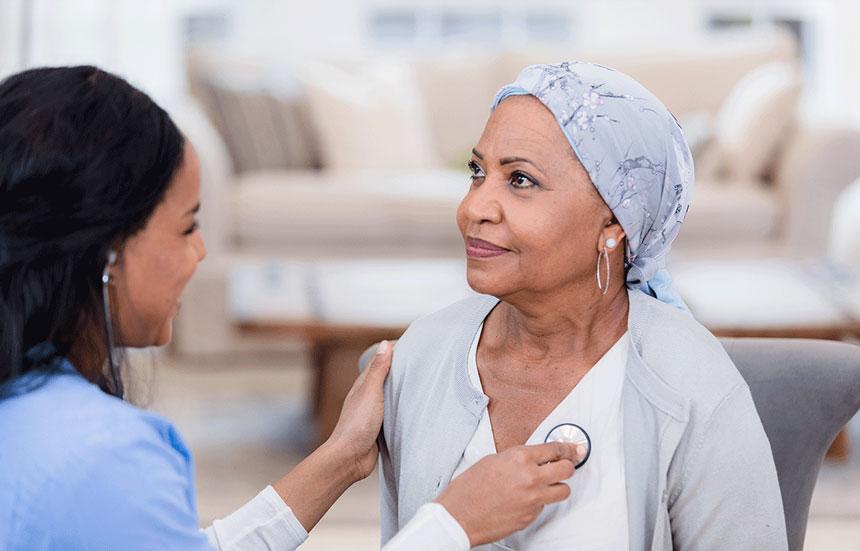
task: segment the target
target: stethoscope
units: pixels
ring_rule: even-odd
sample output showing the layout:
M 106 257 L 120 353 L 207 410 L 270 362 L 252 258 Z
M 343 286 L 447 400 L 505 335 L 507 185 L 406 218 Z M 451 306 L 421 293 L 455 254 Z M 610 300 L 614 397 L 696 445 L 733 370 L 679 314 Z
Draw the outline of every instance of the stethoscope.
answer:
M 591 453 L 591 440 L 589 435 L 585 429 L 578 425 L 573 423 L 561 423 L 552 428 L 548 433 L 544 442 L 561 442 L 573 444 L 582 445 L 586 448 L 586 452 L 584 456 L 575 467 L 577 469 L 581 468 L 589 458 Z M 491 548 L 507 551 L 515 551 L 515 549 L 506 545 L 501 540 L 490 544 Z
M 545 443 L 552 442 L 559 442 L 582 445 L 586 450 L 584 457 L 575 465 L 575 469 L 579 469 L 586 463 L 590 456 L 592 447 L 591 438 L 585 429 L 574 423 L 562 423 L 552 428 L 548 433 L 545 439 Z

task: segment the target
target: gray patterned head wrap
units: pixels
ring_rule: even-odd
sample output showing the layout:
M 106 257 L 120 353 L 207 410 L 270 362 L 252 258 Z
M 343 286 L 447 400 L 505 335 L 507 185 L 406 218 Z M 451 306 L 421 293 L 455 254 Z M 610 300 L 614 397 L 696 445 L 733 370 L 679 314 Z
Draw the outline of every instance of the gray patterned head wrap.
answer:
M 585 62 L 565 62 L 557 65 L 535 65 L 525 68 L 513 83 L 505 86 L 498 92 L 493 103 L 493 110 L 505 99 L 513 95 L 532 95 L 541 101 L 554 116 L 595 187 L 624 230 L 627 238 L 626 257 L 627 287 L 638 289 L 666 303 L 685 309 L 685 305 L 673 287 L 665 267 L 667 255 L 688 210 L 694 183 L 692 156 L 680 127 L 670 112 L 653 94 L 627 75 L 605 67 Z

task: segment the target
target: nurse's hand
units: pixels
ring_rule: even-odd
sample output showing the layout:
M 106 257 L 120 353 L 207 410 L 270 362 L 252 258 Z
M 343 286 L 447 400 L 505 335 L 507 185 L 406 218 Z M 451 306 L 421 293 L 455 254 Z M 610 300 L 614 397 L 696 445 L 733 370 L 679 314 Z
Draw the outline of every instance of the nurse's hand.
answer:
M 553 442 L 539 445 L 514 447 L 497 454 L 483 458 L 452 481 L 436 501 L 445 507 L 464 529 L 472 546 L 494 542 L 526 527 L 534 521 L 547 504 L 563 501 L 570 496 L 570 487 L 562 482 L 574 475 L 574 466 L 585 452 L 581 445 Z
M 383 420 L 384 403 L 383 384 L 389 371 L 392 359 L 392 346 L 384 340 L 379 346 L 368 367 L 363 370 L 353 385 L 344 402 L 338 422 L 327 443 L 344 453 L 345 462 L 356 480 L 366 478 L 372 472 L 377 460 L 378 453 L 377 440 Z
M 306 531 L 310 531 L 348 487 L 358 480 L 369 475 L 375 465 L 378 452 L 376 442 L 383 419 L 383 384 L 389 370 L 392 358 L 391 346 L 386 342 L 382 342 L 369 366 L 358 377 L 345 400 L 338 423 L 328 440 L 280 480 L 273 484 L 274 489 L 293 512 Z

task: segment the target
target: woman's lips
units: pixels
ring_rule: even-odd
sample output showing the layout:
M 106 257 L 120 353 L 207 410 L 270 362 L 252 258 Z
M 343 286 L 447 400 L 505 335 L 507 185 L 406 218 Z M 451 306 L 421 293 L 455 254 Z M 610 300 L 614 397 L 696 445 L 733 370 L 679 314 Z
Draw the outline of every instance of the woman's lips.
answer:
M 490 242 L 480 239 L 469 237 L 466 240 L 466 251 L 468 256 L 474 258 L 486 258 L 495 257 L 510 252 L 509 250 L 501 247 Z

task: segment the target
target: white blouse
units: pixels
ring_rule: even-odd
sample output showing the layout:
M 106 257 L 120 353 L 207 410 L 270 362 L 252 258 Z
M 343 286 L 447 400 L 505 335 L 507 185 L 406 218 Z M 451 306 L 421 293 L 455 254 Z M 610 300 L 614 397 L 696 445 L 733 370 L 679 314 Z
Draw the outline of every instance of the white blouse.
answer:
M 628 549 L 628 525 L 622 429 L 621 395 L 629 349 L 629 335 L 625 333 L 538 426 L 526 443 L 530 445 L 543 443 L 552 428 L 562 423 L 575 423 L 587 431 L 591 439 L 592 449 L 588 461 L 566 482 L 572 489 L 570 498 L 563 502 L 547 506 L 529 527 L 487 547 L 491 549 L 537 550 L 542 549 L 567 549 L 597 551 L 622 551 Z M 485 456 L 496 453 L 495 442 L 488 410 L 485 408 L 477 429 L 455 471 L 454 478 Z M 471 383 L 483 393 L 477 363 L 477 347 L 483 329 L 482 325 L 473 342 L 469 354 L 468 367 Z

